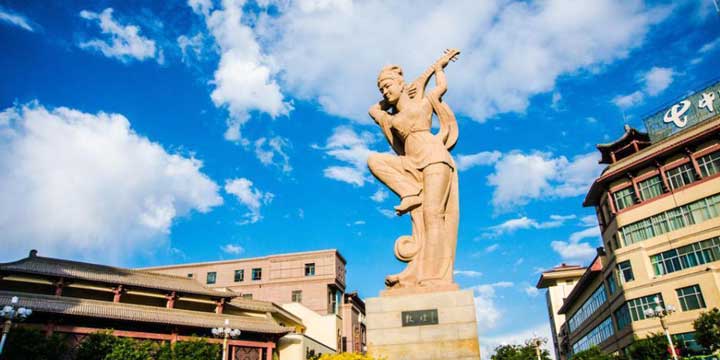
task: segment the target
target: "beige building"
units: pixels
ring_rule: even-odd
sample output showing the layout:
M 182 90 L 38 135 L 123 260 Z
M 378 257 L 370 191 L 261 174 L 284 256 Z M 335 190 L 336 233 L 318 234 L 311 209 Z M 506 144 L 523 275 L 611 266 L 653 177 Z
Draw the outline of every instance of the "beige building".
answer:
M 593 261 L 557 313 L 565 316 L 571 354 L 596 345 L 606 352 L 621 351 L 633 342 L 633 336 L 643 337 L 662 331 L 658 318 L 646 318 L 643 311 L 650 307 L 672 305 L 677 311 L 668 317 L 669 328 L 680 348 L 695 348 L 692 322 L 705 310 L 720 306 L 720 118 L 716 113 L 720 108 L 720 101 L 713 102 L 708 94 L 717 93 L 720 83 L 708 88 L 645 120 L 649 133 L 643 133 L 626 126 L 624 135 L 614 143 L 598 145 L 605 169 L 589 190 L 583 205 L 595 207 L 605 249 Z
M 564 326 L 565 322 L 565 315 L 557 313 L 563 304 L 564 300 L 568 297 L 574 287 L 585 272 L 585 268 L 579 266 L 562 264 L 553 269 L 543 272 L 536 286 L 539 289 L 547 289 L 546 296 L 546 300 L 552 333 L 555 354 L 555 358 L 561 360 L 567 359 L 566 355 L 567 351 L 561 351 L 562 347 L 567 348 L 567 331 Z
M 364 349 L 364 302 L 356 295 L 345 294 L 345 269 L 346 261 L 336 249 L 273 255 L 262 257 L 155 267 L 142 269 L 154 272 L 192 278 L 210 288 L 229 290 L 242 295 L 245 299 L 256 299 L 281 304 L 299 303 L 302 307 L 292 306 L 283 308 L 292 308 L 301 313 L 295 315 L 309 314 L 303 309 L 309 309 L 320 317 L 300 318 L 313 324 L 323 324 L 320 329 L 310 329 L 314 326 L 306 326 L 308 332 L 316 334 L 314 340 L 336 351 L 344 350 L 359 352 Z

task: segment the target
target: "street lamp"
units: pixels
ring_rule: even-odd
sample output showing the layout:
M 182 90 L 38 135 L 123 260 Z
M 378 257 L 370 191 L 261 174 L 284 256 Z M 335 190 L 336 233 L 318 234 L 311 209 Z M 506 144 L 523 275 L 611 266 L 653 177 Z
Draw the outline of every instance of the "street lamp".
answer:
M 212 328 L 212 334 L 217 337 L 223 337 L 223 353 L 222 360 L 227 360 L 227 346 L 228 338 L 232 337 L 233 338 L 237 337 L 241 334 L 241 330 L 235 329 L 229 327 L 229 320 L 225 319 L 224 323 L 225 327 Z
M 4 318 L 4 323 L 2 333 L 2 337 L 0 340 L 0 354 L 2 354 L 5 343 L 12 324 L 12 320 L 19 321 L 23 321 L 32 314 L 32 310 L 29 308 L 21 307 L 16 309 L 16 306 L 19 300 L 17 296 L 11 297 L 11 305 L 7 305 L 0 309 L 0 318 Z
M 535 337 L 530 340 L 530 343 L 535 349 L 537 360 L 541 360 L 541 346 L 545 344 L 547 341 L 547 339 L 539 337 Z
M 672 305 L 668 304 L 663 308 L 660 303 L 660 299 L 656 296 L 654 300 L 656 305 L 654 309 L 649 307 L 644 310 L 644 313 L 647 318 L 658 317 L 667 338 L 668 343 L 670 347 L 671 353 L 674 360 L 678 360 L 672 340 L 670 334 L 668 325 L 665 318 L 676 311 Z

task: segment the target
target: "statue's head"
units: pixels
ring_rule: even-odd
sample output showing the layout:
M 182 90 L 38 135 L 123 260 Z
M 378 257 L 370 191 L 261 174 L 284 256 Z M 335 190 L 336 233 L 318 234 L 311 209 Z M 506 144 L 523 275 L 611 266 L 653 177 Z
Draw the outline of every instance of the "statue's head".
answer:
M 397 103 L 404 88 L 404 84 L 403 73 L 401 67 L 396 65 L 388 65 L 381 70 L 378 76 L 377 85 L 384 98 L 389 104 L 394 105 Z

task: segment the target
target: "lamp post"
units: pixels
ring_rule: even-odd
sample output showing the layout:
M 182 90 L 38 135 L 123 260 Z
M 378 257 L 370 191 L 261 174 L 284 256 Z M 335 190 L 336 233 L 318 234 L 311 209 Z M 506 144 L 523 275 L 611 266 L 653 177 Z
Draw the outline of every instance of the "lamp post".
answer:
M 12 320 L 18 321 L 22 321 L 32 314 L 32 309 L 23 307 L 16 308 L 19 298 L 15 296 L 11 298 L 11 305 L 7 305 L 0 309 L 0 318 L 4 319 L 4 322 L 2 332 L 2 337 L 0 340 L 0 354 L 2 354 L 5 343 L 12 324 Z
M 223 338 L 223 351 L 222 360 L 227 360 L 227 346 L 228 338 L 233 338 L 237 337 L 241 334 L 241 330 L 235 329 L 229 327 L 229 320 L 225 318 L 224 327 L 213 328 L 211 331 L 214 336 Z
M 666 336 L 668 343 L 670 347 L 671 353 L 674 360 L 678 360 L 672 340 L 670 334 L 668 325 L 666 321 L 666 317 L 675 312 L 675 308 L 669 304 L 664 308 L 660 305 L 660 301 L 658 297 L 655 297 L 655 308 L 648 308 L 644 310 L 644 313 L 647 318 L 657 317 L 660 321 L 662 327 Z
M 539 337 L 535 337 L 530 340 L 531 345 L 535 348 L 535 349 L 537 360 L 542 360 L 541 355 L 541 346 L 547 342 L 547 339 Z

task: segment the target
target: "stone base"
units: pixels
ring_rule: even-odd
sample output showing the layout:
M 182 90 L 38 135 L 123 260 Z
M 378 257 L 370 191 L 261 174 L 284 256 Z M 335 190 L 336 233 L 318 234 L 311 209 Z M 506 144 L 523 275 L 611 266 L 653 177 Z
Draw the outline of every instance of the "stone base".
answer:
M 368 354 L 373 357 L 391 360 L 423 360 L 430 359 L 479 360 L 480 356 L 474 300 L 472 290 L 440 292 L 399 296 L 386 296 L 366 299 Z M 403 326 L 402 312 L 437 309 L 437 324 L 427 325 Z

